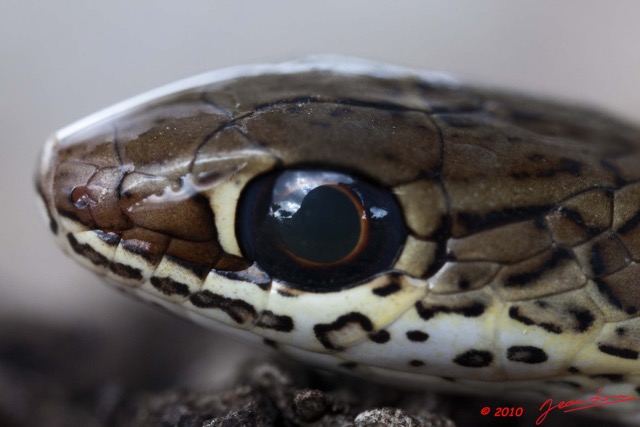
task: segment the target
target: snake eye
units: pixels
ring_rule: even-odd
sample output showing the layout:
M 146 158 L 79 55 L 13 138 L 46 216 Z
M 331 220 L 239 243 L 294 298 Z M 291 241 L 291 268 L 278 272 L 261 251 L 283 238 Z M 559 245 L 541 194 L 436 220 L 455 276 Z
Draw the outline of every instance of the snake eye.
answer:
M 399 207 L 389 191 L 343 173 L 314 170 L 286 170 L 260 176 L 247 185 L 238 205 L 237 235 L 242 252 L 275 278 L 295 288 L 316 292 L 329 292 L 351 287 L 375 275 L 390 270 L 399 254 L 406 236 L 406 230 Z

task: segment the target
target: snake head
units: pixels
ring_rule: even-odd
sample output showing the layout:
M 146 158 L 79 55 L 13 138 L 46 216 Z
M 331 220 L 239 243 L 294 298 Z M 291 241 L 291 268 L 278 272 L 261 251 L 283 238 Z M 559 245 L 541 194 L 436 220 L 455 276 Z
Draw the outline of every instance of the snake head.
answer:
M 121 288 L 194 319 L 250 333 L 293 351 L 331 354 L 366 340 L 411 308 L 426 291 L 425 277 L 436 268 L 447 230 L 446 203 L 441 183 L 435 178 L 442 159 L 437 128 L 422 110 L 429 106 L 410 92 L 389 104 L 388 95 L 420 84 L 417 76 L 393 80 L 393 71 L 377 71 L 380 76 L 366 76 L 358 69 L 341 71 L 317 65 L 291 64 L 210 76 L 173 86 L 114 107 L 57 132 L 47 143 L 41 157 L 36 185 L 58 244 L 75 259 Z
M 297 62 L 220 71 L 164 88 L 112 108 L 58 132 L 45 144 L 36 184 L 57 242 L 74 258 L 124 290 L 194 320 L 277 348 L 283 352 L 323 366 L 405 384 L 412 381 L 460 391 L 459 383 L 484 392 L 487 383 L 537 381 L 541 391 L 563 389 L 545 382 L 551 376 L 586 389 L 598 388 L 609 377 L 636 372 L 640 351 L 636 340 L 638 304 L 634 288 L 640 261 L 637 207 L 640 203 L 638 130 L 591 111 L 511 95 L 465 87 L 424 74 L 348 61 L 336 62 Z

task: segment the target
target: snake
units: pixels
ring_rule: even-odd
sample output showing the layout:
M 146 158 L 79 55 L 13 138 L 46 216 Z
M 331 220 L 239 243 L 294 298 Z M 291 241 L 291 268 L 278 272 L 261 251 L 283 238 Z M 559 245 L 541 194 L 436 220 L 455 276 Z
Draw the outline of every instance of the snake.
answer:
M 595 391 L 638 398 L 640 388 L 640 128 L 591 108 L 504 91 L 468 85 L 446 75 L 351 59 L 322 57 L 271 64 L 233 67 L 190 78 L 125 101 L 56 132 L 44 145 L 37 168 L 36 186 L 41 208 L 58 245 L 77 262 L 98 274 L 120 290 L 206 326 L 276 350 L 317 367 L 397 385 L 464 393 L 573 398 Z

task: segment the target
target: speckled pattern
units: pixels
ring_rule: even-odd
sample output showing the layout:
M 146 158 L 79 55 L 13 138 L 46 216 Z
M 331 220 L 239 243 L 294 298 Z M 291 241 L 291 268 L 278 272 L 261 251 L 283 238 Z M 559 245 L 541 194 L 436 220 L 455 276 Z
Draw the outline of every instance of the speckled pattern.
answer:
M 640 344 L 639 294 L 634 287 L 640 266 L 640 130 L 596 111 L 466 86 L 427 74 L 368 64 L 313 62 L 289 63 L 213 73 L 120 106 L 58 132 L 45 146 L 36 184 L 57 242 L 74 258 L 123 289 L 194 320 L 247 337 L 316 365 L 403 385 L 469 393 L 515 393 L 539 399 L 545 396 L 574 399 L 602 388 L 604 393 L 638 397 Z M 393 193 L 401 206 L 409 233 L 394 267 L 347 289 L 318 293 L 303 291 L 270 276 L 242 254 L 235 233 L 236 206 L 247 183 L 264 172 L 308 165 L 360 175 Z M 635 410 L 635 404 L 615 405 L 616 415 Z

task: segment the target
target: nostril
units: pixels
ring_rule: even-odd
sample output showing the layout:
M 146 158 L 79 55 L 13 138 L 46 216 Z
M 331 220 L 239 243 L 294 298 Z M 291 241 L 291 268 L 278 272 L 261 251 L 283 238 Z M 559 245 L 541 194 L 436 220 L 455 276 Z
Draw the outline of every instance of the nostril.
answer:
M 71 195 L 71 201 L 77 209 L 84 209 L 88 207 L 97 205 L 97 200 L 92 199 L 87 186 L 77 186 L 72 189 Z

